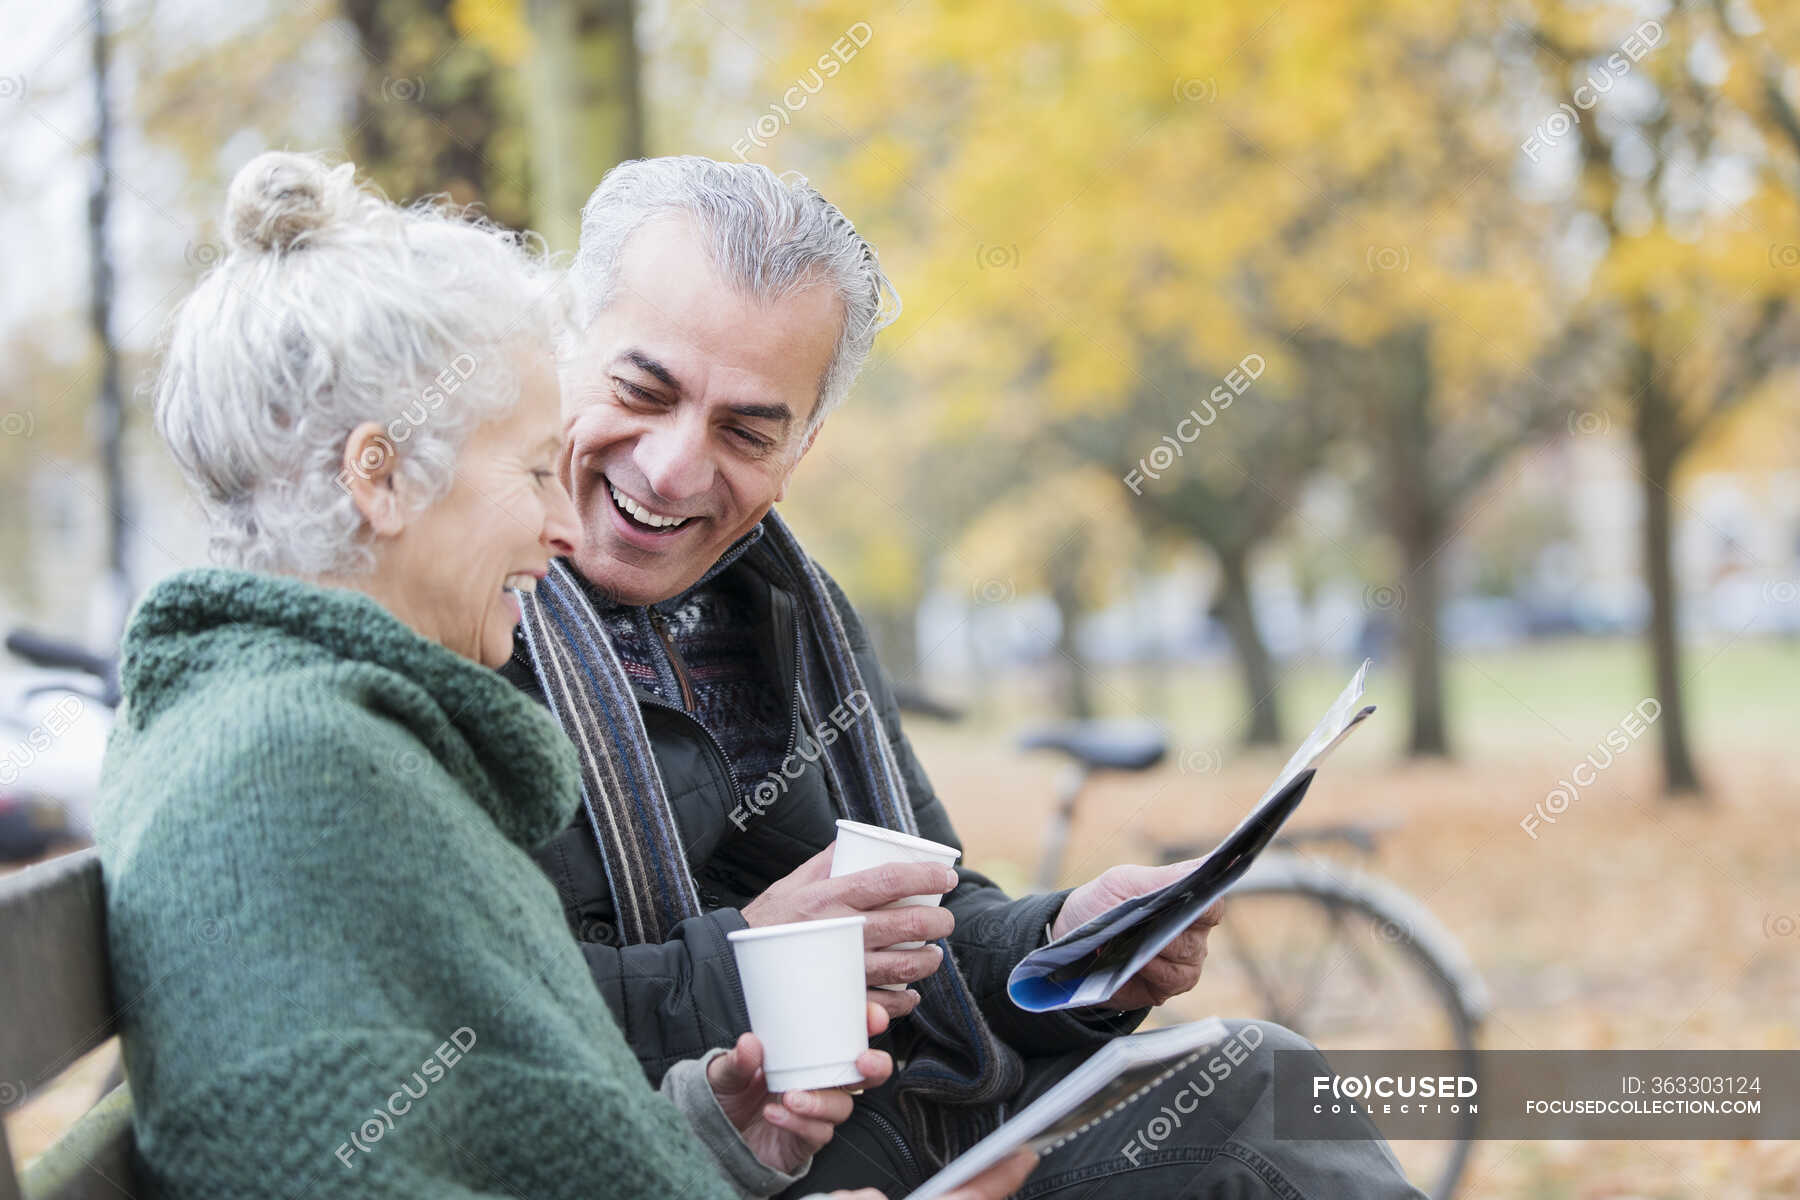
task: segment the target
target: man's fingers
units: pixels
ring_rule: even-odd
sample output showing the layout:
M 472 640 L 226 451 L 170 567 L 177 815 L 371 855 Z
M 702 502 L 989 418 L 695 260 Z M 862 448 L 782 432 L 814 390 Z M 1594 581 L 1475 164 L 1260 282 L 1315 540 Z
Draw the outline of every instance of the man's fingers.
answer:
M 797 884 L 804 884 L 829 879 L 835 841 L 802 864 L 785 878 Z
M 870 950 L 881 950 L 904 942 L 917 941 L 931 942 L 950 936 L 955 927 L 955 916 L 947 909 L 940 906 L 908 905 L 865 914 L 864 939 L 865 947 Z
M 841 876 L 834 880 L 838 898 L 850 907 L 864 911 L 878 909 L 908 896 L 942 894 L 953 889 L 959 879 L 954 869 L 938 863 L 889 863 Z
M 865 982 L 869 986 L 892 983 L 912 983 L 934 974 L 943 965 L 943 951 L 933 943 L 918 950 L 873 950 L 865 952 Z
M 1146 987 L 1152 996 L 1151 1004 L 1160 1004 L 1171 997 L 1189 991 L 1198 981 L 1201 972 L 1198 966 L 1170 962 L 1159 958 L 1154 959 L 1139 971 L 1135 979 Z
M 1157 958 L 1177 963 L 1196 965 L 1205 959 L 1207 951 L 1207 937 L 1209 927 L 1203 928 L 1191 927 L 1178 935 L 1159 952 Z
M 870 1001 L 867 1005 L 867 1019 L 868 1035 L 872 1038 L 876 1037 L 885 1032 L 891 1023 L 886 1009 L 877 1004 Z
M 885 1012 L 890 1019 L 898 1019 L 911 1013 L 921 1001 L 920 993 L 912 990 L 896 991 L 871 988 L 867 992 L 870 1003 L 877 1005 Z
M 870 1050 L 862 1053 L 856 1061 L 857 1070 L 861 1073 L 863 1082 L 856 1091 L 879 1087 L 886 1083 L 892 1075 L 894 1066 L 892 1057 L 884 1051 Z

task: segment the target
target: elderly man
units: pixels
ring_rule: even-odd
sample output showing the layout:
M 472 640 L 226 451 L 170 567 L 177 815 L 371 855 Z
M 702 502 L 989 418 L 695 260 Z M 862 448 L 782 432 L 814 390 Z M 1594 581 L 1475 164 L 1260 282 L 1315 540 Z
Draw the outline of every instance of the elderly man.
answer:
M 583 540 L 530 597 L 510 675 L 546 700 L 582 753 L 585 811 L 540 853 L 598 984 L 653 1083 L 674 1063 L 730 1042 L 749 1025 L 726 934 L 736 929 L 855 913 L 867 915 L 866 981 L 896 1020 L 884 1043 L 903 1069 L 866 1096 L 815 1162 L 806 1189 L 872 1184 L 900 1196 L 1090 1054 L 1199 980 L 1210 914 L 1099 1008 L 1037 1016 L 1017 1010 L 1004 994 L 1008 972 L 1032 947 L 1168 877 L 1163 869 L 1119 865 L 1072 892 L 1012 899 L 978 873 L 918 864 L 829 879 L 834 820 L 842 816 L 956 844 L 955 830 L 903 734 L 890 687 L 851 604 L 772 510 L 831 410 L 841 401 L 898 303 L 873 251 L 839 210 L 803 183 L 780 179 L 762 166 L 677 157 L 625 163 L 608 174 L 586 206 L 574 272 L 581 311 L 564 367 L 565 483 L 582 518 Z M 1273 1139 L 1269 1087 L 1273 1049 L 1307 1045 L 1280 1027 L 1262 1025 L 1253 1054 L 1174 1135 L 1146 1149 L 1134 1135 L 1162 1103 L 1158 1094 L 1045 1158 L 1027 1192 L 1100 1196 L 1415 1196 L 1382 1142 L 1291 1143 Z M 883 908 L 901 895 L 946 891 L 942 907 Z

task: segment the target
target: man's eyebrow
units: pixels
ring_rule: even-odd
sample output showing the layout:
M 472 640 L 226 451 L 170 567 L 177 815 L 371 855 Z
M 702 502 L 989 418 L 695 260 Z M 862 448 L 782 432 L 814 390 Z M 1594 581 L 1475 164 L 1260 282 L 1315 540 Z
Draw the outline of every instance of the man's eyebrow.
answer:
M 784 403 L 737 403 L 726 406 L 732 413 L 743 418 L 777 421 L 784 429 L 792 424 L 794 417 L 792 409 Z M 622 353 L 619 358 L 656 379 L 680 396 L 682 388 L 670 370 L 659 361 L 635 348 Z
M 784 428 L 793 421 L 793 412 L 785 403 L 762 404 L 745 403 L 728 405 L 729 411 L 739 416 L 751 419 L 765 419 L 780 422 Z
M 666 366 L 640 351 L 633 349 L 623 353 L 619 356 L 678 394 L 682 391 L 680 384 Z

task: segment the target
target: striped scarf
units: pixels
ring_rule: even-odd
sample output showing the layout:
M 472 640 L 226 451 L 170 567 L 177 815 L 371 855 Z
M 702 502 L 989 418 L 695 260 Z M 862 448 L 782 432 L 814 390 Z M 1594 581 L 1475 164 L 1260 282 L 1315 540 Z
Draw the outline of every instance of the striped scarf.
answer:
M 697 890 L 632 686 L 578 575 L 559 558 L 533 595 L 522 596 L 523 630 L 535 672 L 554 715 L 579 752 L 584 810 L 600 851 L 622 935 L 631 944 L 662 942 L 678 922 L 702 914 Z M 910 1017 L 920 1042 L 896 1081 L 898 1101 L 928 1157 L 939 1165 L 996 1126 L 1001 1103 L 1015 1095 L 1024 1079 L 1020 1057 L 989 1030 L 945 940 L 943 968 L 916 985 L 922 1000 Z M 746 552 L 764 570 L 794 588 L 803 633 L 797 670 L 801 735 L 819 744 L 817 715 L 866 690 L 841 616 L 829 595 L 822 572 L 772 509 L 762 521 L 763 537 Z M 818 763 L 836 810 L 848 818 L 915 835 L 918 827 L 899 764 L 878 720 L 856 720 L 822 748 Z

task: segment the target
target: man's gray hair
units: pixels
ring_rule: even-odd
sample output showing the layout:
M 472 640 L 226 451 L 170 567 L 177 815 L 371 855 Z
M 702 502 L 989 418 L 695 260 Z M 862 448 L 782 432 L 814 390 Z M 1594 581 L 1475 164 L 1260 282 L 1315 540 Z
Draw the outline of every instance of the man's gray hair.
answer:
M 747 296 L 765 305 L 820 282 L 831 286 L 840 298 L 844 321 L 833 357 L 825 372 L 807 428 L 812 430 L 844 399 L 871 350 L 875 335 L 898 317 L 901 299 L 881 269 L 875 249 L 858 234 L 848 218 L 796 173 L 779 176 L 761 164 L 720 162 L 695 155 L 625 161 L 608 172 L 585 205 L 573 274 L 581 328 L 585 328 L 613 299 L 620 259 L 631 234 L 657 217 L 684 215 L 692 220 L 720 274 Z
M 315 155 L 270 151 L 241 168 L 229 188 L 224 225 L 226 253 L 183 304 L 168 333 L 154 398 L 155 424 L 209 517 L 215 558 L 236 566 L 306 576 L 365 571 L 374 565 L 362 517 L 344 485 L 344 446 L 353 428 L 373 420 L 387 431 L 378 453 L 396 457 L 395 486 L 416 511 L 448 493 L 461 445 L 477 424 L 506 414 L 520 395 L 516 353 L 552 350 L 558 331 L 558 289 L 537 245 L 441 202 L 399 208 L 355 181 L 353 163 L 331 167 Z

